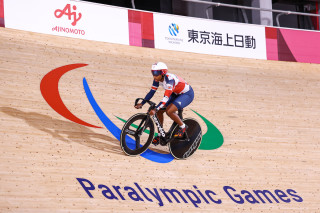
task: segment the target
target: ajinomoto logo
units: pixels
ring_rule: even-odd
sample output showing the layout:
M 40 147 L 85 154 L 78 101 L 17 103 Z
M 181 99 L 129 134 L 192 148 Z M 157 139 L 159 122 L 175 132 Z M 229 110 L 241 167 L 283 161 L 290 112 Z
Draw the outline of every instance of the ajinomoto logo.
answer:
M 61 77 L 66 73 L 72 70 L 86 66 L 88 64 L 70 64 L 52 70 L 43 77 L 40 84 L 40 89 L 43 97 L 50 106 L 58 113 L 69 120 L 84 126 L 95 128 L 101 128 L 101 127 L 88 123 L 82 120 L 69 111 L 63 102 L 59 93 L 58 84 Z M 104 125 L 111 133 L 114 137 L 120 140 L 121 128 L 117 127 L 106 114 L 105 114 L 96 101 L 93 95 L 85 78 L 83 78 L 83 87 L 89 102 L 94 110 L 96 114 L 101 121 Z M 222 146 L 223 142 L 223 137 L 220 131 L 208 120 L 197 112 L 193 110 L 192 111 L 196 114 L 203 120 L 207 127 L 207 132 L 203 135 L 202 142 L 199 148 L 201 150 L 211 150 L 216 149 Z M 141 155 L 143 157 L 149 160 L 160 163 L 167 163 L 171 162 L 175 158 L 170 154 L 165 154 L 156 152 L 149 149 Z M 116 117 L 122 121 L 125 122 L 124 118 Z
M 62 10 L 60 9 L 55 10 L 54 14 L 56 18 L 62 18 L 63 16 L 67 16 L 68 18 L 68 20 L 72 21 L 72 26 L 76 26 L 77 22 L 81 19 L 82 15 L 81 13 L 77 13 L 76 11 L 77 9 L 76 5 L 71 6 L 70 4 L 67 4 Z
M 58 23 L 60 24 L 53 27 L 52 26 L 52 31 L 61 34 L 67 34 L 84 36 L 86 33 L 84 29 L 74 28 L 69 25 L 76 26 L 78 22 L 82 17 L 82 13 L 78 12 L 77 11 L 77 6 L 75 5 L 68 4 L 62 9 L 56 9 L 54 12 L 54 16 L 58 19 L 67 20 L 69 21 L 67 25 L 66 25 L 65 21 L 61 21 L 61 23 Z

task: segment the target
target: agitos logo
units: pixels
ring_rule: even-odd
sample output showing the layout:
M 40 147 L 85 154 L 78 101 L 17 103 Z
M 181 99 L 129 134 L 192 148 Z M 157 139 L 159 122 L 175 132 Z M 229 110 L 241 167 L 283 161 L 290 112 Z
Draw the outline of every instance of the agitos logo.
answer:
M 70 112 L 65 105 L 62 100 L 59 92 L 58 85 L 60 78 L 66 73 L 72 70 L 83 67 L 89 64 L 70 64 L 55 69 L 46 74 L 41 81 L 40 85 L 40 89 L 43 97 L 50 106 L 58 113 L 62 116 L 71 121 L 88 127 L 101 128 L 101 127 L 88 123 L 82 120 Z M 199 148 L 201 150 L 211 150 L 219 148 L 223 143 L 223 137 L 220 131 L 209 121 L 204 117 L 195 111 L 191 110 L 196 114 L 203 120 L 207 127 L 207 132 L 203 135 L 202 142 Z M 116 138 L 120 140 L 121 129 L 114 124 L 106 115 L 102 110 L 94 98 L 94 97 L 85 78 L 83 78 L 83 84 L 85 92 L 89 102 L 94 110 L 96 114 L 101 121 L 104 125 L 112 134 Z M 175 158 L 170 154 L 164 154 L 149 150 L 140 155 L 149 160 L 160 163 L 167 163 L 171 162 Z M 126 121 L 123 118 L 115 117 L 119 119 L 124 122 Z

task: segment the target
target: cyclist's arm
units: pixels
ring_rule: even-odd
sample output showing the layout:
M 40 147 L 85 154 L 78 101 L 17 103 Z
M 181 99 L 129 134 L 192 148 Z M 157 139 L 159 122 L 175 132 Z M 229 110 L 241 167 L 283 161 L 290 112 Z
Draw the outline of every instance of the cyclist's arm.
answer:
M 143 106 L 146 102 L 145 100 L 150 100 L 154 95 L 157 90 L 159 86 L 159 82 L 156 82 L 154 79 L 152 86 L 150 90 L 147 94 L 144 99 L 146 99 L 141 102 L 141 103 Z
M 169 88 L 165 91 L 164 96 L 160 103 L 157 105 L 156 109 L 157 111 L 164 107 L 167 102 L 173 91 L 174 85 L 175 83 L 173 79 L 171 80 L 167 83 L 168 87 Z

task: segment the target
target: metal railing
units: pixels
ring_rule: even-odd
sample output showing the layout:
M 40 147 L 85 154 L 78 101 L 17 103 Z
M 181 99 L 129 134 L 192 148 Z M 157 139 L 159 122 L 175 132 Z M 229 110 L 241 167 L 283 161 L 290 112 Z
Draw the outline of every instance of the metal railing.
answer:
M 208 19 L 209 19 L 209 16 L 208 9 L 212 7 L 217 7 L 221 6 L 228 7 L 237 8 L 241 9 L 243 14 L 244 14 L 243 11 L 243 9 L 255 10 L 271 12 L 279 13 L 276 17 L 277 26 L 281 27 L 280 26 L 280 24 L 279 20 L 280 16 L 285 15 L 290 15 L 290 14 L 294 15 L 311 16 L 320 17 L 320 15 L 317 14 L 305 13 L 291 11 L 277 10 L 262 8 L 260 8 L 245 6 L 236 5 L 228 4 L 214 2 L 210 2 L 197 0 L 183 0 L 183 1 L 210 5 L 206 10 L 206 14 Z M 245 22 L 248 23 L 248 20 L 245 14 L 244 17 Z M 131 0 L 133 1 L 135 0 Z
M 131 0 L 132 8 L 135 9 L 136 9 L 135 5 L 135 1 L 134 3 L 135 0 Z

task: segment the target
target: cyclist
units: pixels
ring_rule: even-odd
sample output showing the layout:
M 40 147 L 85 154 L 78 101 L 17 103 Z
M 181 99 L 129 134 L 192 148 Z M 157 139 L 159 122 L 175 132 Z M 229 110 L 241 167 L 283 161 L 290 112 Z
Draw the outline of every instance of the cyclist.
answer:
M 161 62 L 158 62 L 152 65 L 151 72 L 153 76 L 153 83 L 151 89 L 147 95 L 145 96 L 145 100 L 150 100 L 154 95 L 160 84 L 165 90 L 164 96 L 160 103 L 156 106 L 157 107 L 149 112 L 152 117 L 156 112 L 162 126 L 164 118 L 163 116 L 164 112 L 174 121 L 179 125 L 179 131 L 173 136 L 178 138 L 182 138 L 187 128 L 188 128 L 186 124 L 184 124 L 177 114 L 178 109 L 182 109 L 189 105 L 193 101 L 194 97 L 194 92 L 192 88 L 185 80 L 178 76 L 174 74 L 168 73 L 168 69 L 165 63 Z M 158 136 L 153 139 L 152 143 L 155 145 L 158 145 L 160 141 L 160 137 Z M 139 109 L 147 102 L 143 101 L 141 103 L 136 105 L 135 108 Z

